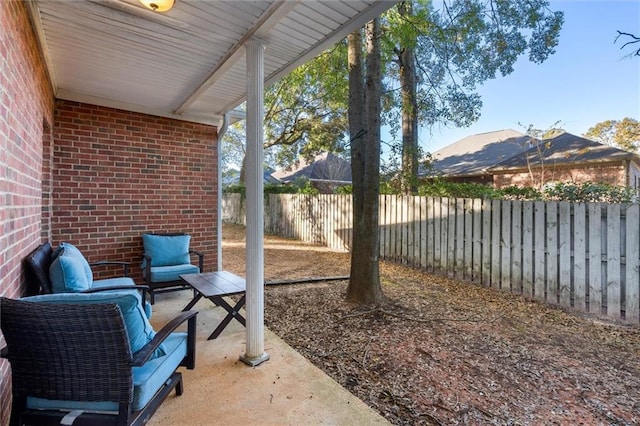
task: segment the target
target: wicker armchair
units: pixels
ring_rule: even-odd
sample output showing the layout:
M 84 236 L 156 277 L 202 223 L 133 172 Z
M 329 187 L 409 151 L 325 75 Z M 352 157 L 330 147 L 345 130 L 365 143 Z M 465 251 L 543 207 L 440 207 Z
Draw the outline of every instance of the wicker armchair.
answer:
M 144 251 L 142 255 L 142 262 L 141 267 L 144 280 L 149 289 L 150 303 L 154 305 L 156 293 L 186 289 L 191 288 L 180 278 L 181 274 L 203 273 L 204 254 L 190 248 L 191 235 L 184 233 L 145 233 L 142 237 Z M 191 264 L 192 256 L 198 256 L 198 265 Z
M 178 396 L 182 394 L 182 374 L 176 371 L 179 366 L 195 368 L 195 344 L 196 312 L 184 312 L 170 322 L 136 353 L 132 353 L 127 329 L 128 325 L 118 304 L 112 303 L 77 304 L 73 303 L 48 303 L 0 298 L 1 326 L 7 345 L 1 352 L 2 357 L 8 359 L 11 366 L 13 399 L 10 425 L 37 425 L 60 424 L 62 419 L 75 426 L 104 424 L 117 425 L 143 425 L 174 388 Z M 188 333 L 174 332 L 177 327 L 188 320 Z M 163 344 L 168 346 L 164 355 L 157 355 L 157 350 Z M 91 295 L 74 296 L 84 298 Z

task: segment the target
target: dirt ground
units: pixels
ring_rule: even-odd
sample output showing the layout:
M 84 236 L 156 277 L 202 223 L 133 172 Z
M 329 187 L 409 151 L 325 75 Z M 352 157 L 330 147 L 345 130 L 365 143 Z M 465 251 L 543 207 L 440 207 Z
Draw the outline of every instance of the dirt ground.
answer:
M 265 320 L 266 326 L 351 392 L 375 409 L 394 424 L 452 425 L 456 424 L 537 425 L 640 425 L 640 327 L 617 324 L 602 318 L 589 317 L 544 306 L 514 295 L 459 282 L 400 266 L 382 262 L 381 273 L 386 302 L 378 306 L 355 306 L 344 302 L 347 282 L 343 280 L 306 284 L 267 287 L 265 294 Z M 265 280 L 274 280 L 349 275 L 349 255 L 276 237 L 265 237 Z M 225 225 L 223 232 L 223 268 L 244 276 L 244 227 Z

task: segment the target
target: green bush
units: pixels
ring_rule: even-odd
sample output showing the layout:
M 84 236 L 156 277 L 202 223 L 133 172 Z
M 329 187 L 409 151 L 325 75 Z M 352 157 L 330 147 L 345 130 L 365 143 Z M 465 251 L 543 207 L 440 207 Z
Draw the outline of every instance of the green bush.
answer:
M 638 202 L 638 192 L 629 187 L 623 186 L 616 186 L 600 183 L 598 184 L 590 182 L 576 183 L 567 183 L 559 182 L 545 188 L 544 193 L 544 200 L 579 202 L 627 203 L 634 202 Z
M 293 194 L 298 193 L 298 188 L 290 184 L 283 184 L 269 183 L 264 185 L 264 194 Z
M 297 194 L 295 193 L 315 195 L 319 192 L 312 186 L 310 181 L 306 180 L 300 180 L 291 184 L 280 184 L 270 183 L 264 184 L 263 190 L 265 194 Z M 223 193 L 235 193 L 246 194 L 246 187 L 242 184 L 234 184 L 223 188 Z
M 487 185 L 472 183 L 463 183 L 449 182 L 439 179 L 437 179 L 421 185 L 418 189 L 418 195 L 436 197 L 467 198 L 480 198 L 484 199 L 491 198 L 500 198 L 499 192 Z
M 497 190 L 487 185 L 472 183 L 455 183 L 438 179 L 422 184 L 418 189 L 418 195 L 433 197 L 497 199 L 516 200 L 537 200 L 581 202 L 626 203 L 639 202 L 640 194 L 635 190 L 629 187 L 587 182 L 580 183 L 560 182 L 549 185 L 541 191 L 531 187 L 519 187 L 513 186 Z M 318 194 L 318 190 L 314 188 L 308 179 L 301 179 L 291 184 L 264 184 L 264 194 L 272 194 L 295 193 L 313 195 Z M 380 181 L 380 194 L 399 194 L 399 190 L 389 181 Z M 246 187 L 240 183 L 223 188 L 224 193 L 246 193 Z M 335 193 L 347 195 L 352 193 L 352 185 L 347 185 L 336 188 Z
M 246 189 L 244 185 L 239 183 L 240 184 L 235 184 L 229 185 L 223 188 L 223 193 L 239 193 L 244 195 L 246 193 Z
M 537 189 L 530 187 L 523 187 L 511 186 L 496 191 L 500 198 L 508 200 L 542 200 L 542 194 Z
M 352 185 L 342 185 L 344 186 L 337 187 L 335 191 L 336 194 L 344 195 L 348 195 L 352 194 L 353 190 L 353 189 Z

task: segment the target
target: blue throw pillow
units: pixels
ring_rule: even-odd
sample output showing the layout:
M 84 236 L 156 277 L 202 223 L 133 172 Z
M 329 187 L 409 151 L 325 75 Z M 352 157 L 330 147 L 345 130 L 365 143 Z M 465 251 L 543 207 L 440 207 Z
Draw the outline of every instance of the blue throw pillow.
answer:
M 90 266 L 80 251 L 74 246 L 68 243 L 61 243 L 52 255 L 53 261 L 49 269 L 49 275 L 52 286 L 53 293 L 75 292 L 79 292 L 87 290 L 91 288 L 93 281 L 93 275 Z
M 114 291 L 103 293 L 63 293 L 42 295 L 22 298 L 21 300 L 33 302 L 62 304 L 66 303 L 73 304 L 85 304 L 114 303 L 118 305 L 122 313 L 129 340 L 132 353 L 136 353 L 152 340 L 156 333 L 148 320 L 141 303 L 141 298 L 139 294 L 130 292 L 121 292 Z M 162 344 L 152 357 L 155 358 L 166 354 Z
M 190 263 L 189 250 L 191 235 L 168 236 L 149 234 L 143 234 L 143 245 L 145 254 L 151 257 L 151 266 L 167 266 L 185 264 Z

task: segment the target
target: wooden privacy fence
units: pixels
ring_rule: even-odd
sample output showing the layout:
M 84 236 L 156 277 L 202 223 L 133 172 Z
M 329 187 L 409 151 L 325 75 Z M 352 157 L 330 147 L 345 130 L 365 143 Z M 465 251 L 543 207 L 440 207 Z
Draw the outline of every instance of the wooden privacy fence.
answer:
M 462 280 L 516 293 L 548 303 L 599 314 L 636 324 L 640 323 L 640 205 L 462 199 L 383 195 L 379 201 L 379 229 L 381 258 Z M 265 196 L 265 232 L 324 245 L 336 250 L 349 250 L 351 243 L 352 204 L 350 195 L 272 195 Z M 244 224 L 244 199 L 238 194 L 225 194 L 223 201 L 223 220 Z

